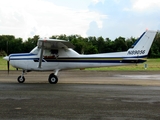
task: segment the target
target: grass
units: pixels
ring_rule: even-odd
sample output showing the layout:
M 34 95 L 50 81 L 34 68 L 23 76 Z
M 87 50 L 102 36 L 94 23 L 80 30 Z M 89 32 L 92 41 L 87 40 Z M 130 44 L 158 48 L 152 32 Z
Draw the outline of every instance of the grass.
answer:
M 148 59 L 147 62 L 146 62 L 142 64 L 127 66 L 121 66 L 109 67 L 93 68 L 88 68 L 85 70 L 91 70 L 106 71 L 159 71 L 160 69 L 160 59 Z M 2 56 L 1 58 L 0 56 L 0 70 L 7 70 L 7 61 L 3 60 Z M 17 69 L 13 68 L 10 64 L 10 70 L 15 70 Z M 147 64 L 147 69 L 144 68 L 144 65 Z
M 4 57 L 0 57 L 0 70 L 7 70 L 7 61 L 2 58 Z M 10 70 L 15 70 L 15 68 L 10 65 Z

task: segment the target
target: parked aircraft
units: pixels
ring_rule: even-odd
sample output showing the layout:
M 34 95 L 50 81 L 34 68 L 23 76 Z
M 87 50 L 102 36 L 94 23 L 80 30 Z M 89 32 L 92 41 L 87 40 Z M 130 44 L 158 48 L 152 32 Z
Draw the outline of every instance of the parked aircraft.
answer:
M 58 83 L 58 76 L 57 78 L 58 73 L 60 70 L 71 69 L 77 69 L 90 68 L 97 67 L 112 66 L 131 65 L 145 62 L 147 59 L 148 54 L 156 34 L 156 31 L 146 30 L 136 41 L 128 50 L 129 51 L 121 52 L 106 53 L 96 54 L 85 55 L 80 54 L 73 50 L 74 47 L 70 42 L 62 40 L 52 39 L 39 39 L 36 47 L 29 53 L 10 54 L 10 55 L 3 58 L 8 61 L 13 67 L 22 69 L 22 73 L 17 79 L 19 83 L 23 83 L 25 81 L 25 77 L 24 76 L 25 72 L 34 71 L 54 71 L 54 73 L 51 73 L 48 78 L 49 83 L 54 84 Z

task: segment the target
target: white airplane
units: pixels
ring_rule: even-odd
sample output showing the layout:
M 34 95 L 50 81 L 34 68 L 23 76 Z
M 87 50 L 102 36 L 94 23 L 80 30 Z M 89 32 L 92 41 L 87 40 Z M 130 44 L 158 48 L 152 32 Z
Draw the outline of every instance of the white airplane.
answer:
M 14 54 L 10 54 L 10 55 L 3 58 L 8 61 L 9 61 L 12 66 L 16 68 L 19 68 L 23 70 L 22 75 L 20 75 L 17 79 L 19 83 L 23 83 L 25 81 L 25 77 L 24 76 L 25 72 L 34 71 L 53 71 L 55 72 L 50 74 L 48 79 L 49 83 L 54 84 L 58 83 L 58 79 L 57 75 L 60 70 L 71 69 L 79 69 L 88 68 L 99 67 L 110 66 L 131 65 L 145 62 L 147 59 L 148 53 L 155 37 L 156 33 L 156 31 L 152 31 L 148 30 L 144 32 L 128 50 L 129 51 L 122 52 L 104 53 L 98 54 L 82 55 L 73 50 L 74 47 L 70 42 L 62 40 L 52 39 L 39 39 L 36 47 L 29 53 Z

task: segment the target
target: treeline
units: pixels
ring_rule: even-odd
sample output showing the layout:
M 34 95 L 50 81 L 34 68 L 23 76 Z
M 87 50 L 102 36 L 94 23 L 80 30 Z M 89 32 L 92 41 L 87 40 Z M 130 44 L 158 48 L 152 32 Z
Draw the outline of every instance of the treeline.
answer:
M 75 47 L 75 51 L 76 51 L 81 54 L 87 54 L 104 53 L 115 52 L 124 51 L 128 50 L 135 41 L 137 38 L 132 37 L 127 39 L 126 39 L 123 37 L 116 38 L 115 40 L 112 40 L 108 38 L 98 37 L 99 38 L 94 37 L 90 37 L 84 38 L 79 35 L 72 35 L 68 36 L 64 35 L 55 35 L 49 38 L 57 39 L 61 39 L 63 40 L 70 41 Z M 37 42 L 39 38 L 37 35 L 32 38 L 29 38 L 25 41 L 22 40 L 22 38 L 16 38 L 12 35 L 1 35 L 0 38 L 0 56 L 4 56 L 8 54 L 15 53 L 26 53 L 31 51 L 37 44 Z M 159 58 L 160 56 L 160 33 L 157 33 L 157 34 L 153 43 L 151 49 L 149 53 L 149 57 L 152 58 Z

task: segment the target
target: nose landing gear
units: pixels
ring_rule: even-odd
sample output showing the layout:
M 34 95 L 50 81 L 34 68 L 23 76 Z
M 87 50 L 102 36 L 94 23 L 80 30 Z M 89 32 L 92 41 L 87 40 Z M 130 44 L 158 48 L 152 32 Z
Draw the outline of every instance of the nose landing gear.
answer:
M 17 79 L 18 82 L 20 83 L 24 83 L 25 81 L 25 76 L 24 78 L 25 70 L 23 70 L 22 75 L 20 75 Z

